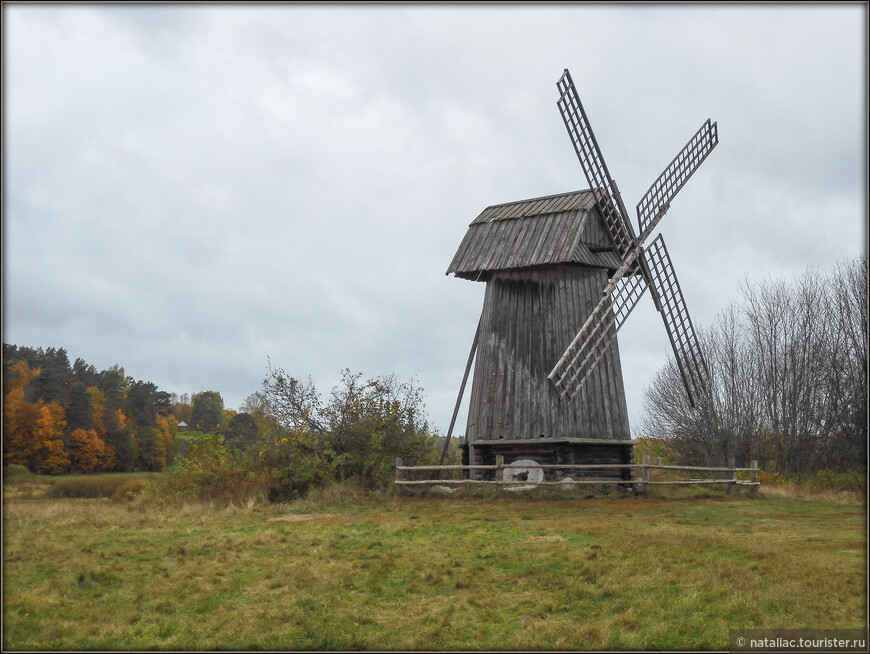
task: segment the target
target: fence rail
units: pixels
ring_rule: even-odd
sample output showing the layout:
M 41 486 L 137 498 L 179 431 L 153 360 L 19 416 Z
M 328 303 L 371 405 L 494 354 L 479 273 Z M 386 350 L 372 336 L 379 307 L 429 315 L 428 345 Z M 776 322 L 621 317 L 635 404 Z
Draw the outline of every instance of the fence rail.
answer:
M 633 485 L 640 491 L 645 491 L 650 485 L 675 485 L 728 484 L 727 492 L 731 494 L 736 486 L 748 486 L 754 494 L 760 486 L 758 460 L 752 460 L 750 467 L 735 467 L 733 457 L 728 467 L 714 467 L 663 465 L 658 457 L 652 464 L 648 455 L 643 455 L 643 462 L 639 464 L 504 464 L 502 455 L 497 455 L 495 465 L 406 465 L 401 458 L 396 458 L 396 484 L 401 486 L 448 485 L 490 485 L 500 487 L 523 486 L 569 486 L 610 484 Z M 508 479 L 505 475 L 512 468 L 527 470 L 533 468 L 544 470 L 603 470 L 626 469 L 641 471 L 641 478 L 625 479 L 569 479 L 551 481 L 519 480 Z M 405 474 L 417 471 L 458 471 L 495 471 L 495 479 L 407 479 Z M 650 480 L 650 470 L 695 471 L 713 473 L 730 473 L 729 477 L 713 479 L 665 480 Z M 735 472 L 750 472 L 750 480 L 740 480 L 735 477 Z

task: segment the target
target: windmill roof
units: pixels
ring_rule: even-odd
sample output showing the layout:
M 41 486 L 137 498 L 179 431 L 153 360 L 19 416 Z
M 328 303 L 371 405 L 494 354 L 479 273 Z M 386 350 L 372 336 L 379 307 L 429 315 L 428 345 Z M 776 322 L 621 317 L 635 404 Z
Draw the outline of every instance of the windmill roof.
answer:
M 468 279 L 481 279 L 490 271 L 570 263 L 608 269 L 614 271 L 622 264 L 598 209 L 592 190 L 582 190 L 487 207 L 471 224 L 447 271 Z

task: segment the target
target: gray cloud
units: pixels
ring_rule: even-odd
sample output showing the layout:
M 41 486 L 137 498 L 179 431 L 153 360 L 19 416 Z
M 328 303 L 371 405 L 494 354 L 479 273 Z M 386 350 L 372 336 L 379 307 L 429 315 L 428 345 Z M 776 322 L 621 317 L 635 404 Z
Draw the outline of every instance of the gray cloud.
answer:
M 585 184 L 555 105 L 555 80 L 569 66 L 612 172 L 631 207 L 706 117 L 719 121 L 721 144 L 679 196 L 662 226 L 696 325 L 708 324 L 736 293 L 743 276 L 790 275 L 810 265 L 825 267 L 863 251 L 866 241 L 866 7 L 862 6 L 407 6 L 4 6 L 4 341 L 31 346 L 61 346 L 101 368 L 120 362 L 130 374 L 179 393 L 218 389 L 233 408 L 258 387 L 267 359 L 328 389 L 342 368 L 417 377 L 426 389 L 432 423 L 446 432 L 482 300 L 483 286 L 443 275 L 468 223 L 487 205 L 582 188 Z M 666 359 L 669 347 L 658 317 L 646 301 L 619 335 L 632 423 L 638 425 L 643 388 Z

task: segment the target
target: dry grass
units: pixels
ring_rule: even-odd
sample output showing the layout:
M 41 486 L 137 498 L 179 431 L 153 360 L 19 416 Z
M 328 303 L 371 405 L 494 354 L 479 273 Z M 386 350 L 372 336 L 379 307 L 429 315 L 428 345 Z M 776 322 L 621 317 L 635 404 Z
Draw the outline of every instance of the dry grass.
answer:
M 351 490 L 333 488 L 291 505 L 212 506 L 195 502 L 155 510 L 140 501 L 45 499 L 6 499 L 4 522 L 4 649 L 722 649 L 727 647 L 729 627 L 863 627 L 866 607 L 866 510 L 860 503 L 811 501 L 777 497 L 751 499 L 745 496 L 676 500 L 649 499 L 399 498 L 386 495 L 366 500 Z
M 833 490 L 808 488 L 792 483 L 783 483 L 774 485 L 762 485 L 759 489 L 759 496 L 770 499 L 795 499 L 852 505 L 863 502 L 865 494 L 850 490 Z

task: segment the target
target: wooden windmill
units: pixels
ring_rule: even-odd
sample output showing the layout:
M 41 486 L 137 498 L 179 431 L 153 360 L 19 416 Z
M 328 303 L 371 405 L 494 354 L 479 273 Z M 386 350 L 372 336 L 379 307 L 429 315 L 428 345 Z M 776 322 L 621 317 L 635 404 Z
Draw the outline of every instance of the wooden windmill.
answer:
M 463 456 L 465 463 L 493 465 L 497 454 L 507 463 L 528 460 L 538 463 L 631 463 L 632 445 L 616 334 L 647 287 L 661 315 L 692 406 L 705 391 L 708 372 L 661 234 L 644 248 L 644 244 L 683 185 L 718 143 L 717 125 L 708 119 L 657 179 L 637 205 L 639 237 L 635 233 L 617 187 L 608 170 L 567 69 L 558 82 L 559 98 L 557 103 L 590 189 L 487 207 L 470 226 L 446 273 L 486 283 L 484 305 L 448 434 L 448 443 L 471 366 L 476 355 Z M 626 479 L 629 473 L 620 471 L 613 476 Z

